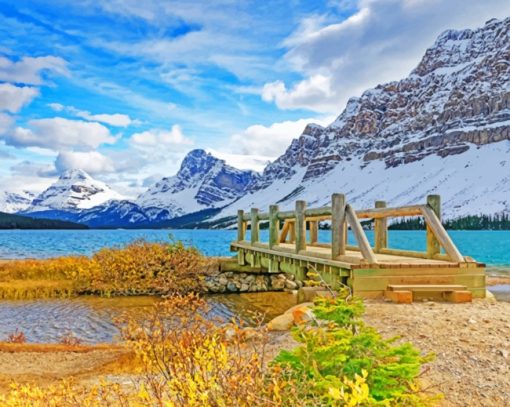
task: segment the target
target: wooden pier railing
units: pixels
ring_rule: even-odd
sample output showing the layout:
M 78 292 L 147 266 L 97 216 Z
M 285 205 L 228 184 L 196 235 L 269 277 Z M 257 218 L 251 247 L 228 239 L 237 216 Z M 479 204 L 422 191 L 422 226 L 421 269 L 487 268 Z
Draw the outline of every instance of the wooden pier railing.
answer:
M 377 201 L 372 209 L 355 210 L 348 204 L 344 194 L 332 194 L 331 206 L 318 208 L 306 208 L 306 201 L 298 200 L 293 211 L 279 211 L 278 205 L 270 205 L 268 213 L 263 213 L 253 207 L 249 213 L 238 210 L 238 242 L 244 242 L 248 225 L 250 225 L 250 242 L 252 246 L 260 246 L 260 222 L 269 223 L 269 240 L 266 247 L 273 250 L 278 250 L 284 246 L 287 251 L 289 244 L 293 244 L 293 251 L 298 254 L 307 252 L 315 247 L 330 248 L 330 259 L 339 260 L 346 256 L 347 251 L 359 251 L 364 261 L 371 264 L 377 264 L 378 260 L 376 254 L 383 254 L 450 261 L 460 263 L 466 261 L 450 238 L 440 221 L 441 216 L 440 199 L 439 195 L 428 195 L 426 204 L 395 207 L 387 207 L 385 201 Z M 422 216 L 426 225 L 426 252 L 392 249 L 388 247 L 388 217 Z M 319 222 L 329 220 L 331 227 L 331 243 L 321 243 L 318 238 Z M 374 219 L 374 248 L 370 244 L 359 219 Z M 349 226 L 358 245 L 354 246 L 347 244 L 347 231 Z M 445 253 L 440 253 L 442 247 Z M 307 230 L 309 235 L 307 240 Z

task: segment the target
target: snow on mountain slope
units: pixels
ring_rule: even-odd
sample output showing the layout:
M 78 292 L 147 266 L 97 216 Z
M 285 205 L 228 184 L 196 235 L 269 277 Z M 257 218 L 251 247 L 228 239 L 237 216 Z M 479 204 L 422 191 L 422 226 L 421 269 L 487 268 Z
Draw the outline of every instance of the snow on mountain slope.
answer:
M 270 204 L 277 202 L 282 210 L 294 209 L 295 200 L 300 199 L 306 200 L 309 207 L 330 206 L 331 194 L 335 192 L 346 193 L 349 202 L 359 209 L 373 207 L 375 200 L 386 200 L 390 206 L 413 204 L 425 202 L 426 195 L 436 193 L 441 194 L 443 211 L 447 218 L 470 214 L 510 212 L 510 141 L 503 141 L 496 143 L 472 148 L 462 155 L 451 155 L 444 158 L 436 155 L 429 155 L 422 160 L 395 167 L 387 167 L 383 161 L 372 161 L 368 165 L 359 157 L 335 168 L 318 181 L 311 179 L 301 182 L 306 169 L 302 169 L 292 179 L 276 181 L 269 187 L 247 195 L 225 209 L 216 218 L 235 215 L 238 209 L 248 209 L 254 206 L 266 212 Z
M 58 210 L 77 211 L 94 207 L 103 203 L 109 200 L 120 200 L 125 198 L 122 195 L 113 190 L 106 184 L 93 178 L 83 170 L 74 169 L 63 172 L 58 180 L 35 198 L 30 206 L 23 211 L 24 213 L 52 210 Z
M 11 213 L 15 213 L 24 210 L 29 207 L 31 203 L 34 198 L 34 194 L 28 191 L 22 191 L 21 193 L 17 193 L 2 191 L 0 194 L 0 212 Z
M 135 202 L 149 213 L 151 217 L 160 216 L 161 208 L 168 212 L 167 219 L 208 208 L 222 207 L 234 201 L 245 194 L 248 189 L 256 182 L 258 176 L 255 172 L 246 170 L 239 170 L 228 165 L 223 161 L 202 150 L 198 149 L 190 151 L 184 159 L 178 172 L 175 176 L 164 178 L 150 187 L 147 191 L 140 195 Z
M 345 109 L 332 124 L 324 128 L 317 125 L 308 125 L 301 136 L 293 141 L 285 153 L 265 169 L 261 177 L 248 194 L 218 214 L 215 219 L 234 214 L 238 208 L 245 209 L 255 206 L 266 211 L 268 204 L 280 201 L 281 207 L 288 208 L 297 199 L 306 199 L 310 206 L 328 204 L 332 192 L 344 192 L 357 207 L 371 207 L 375 199 L 382 199 L 394 204 L 421 202 L 426 194 L 436 192 L 443 196 L 444 208 L 447 216 L 509 211 L 510 183 L 510 18 L 501 21 L 493 19 L 477 30 L 449 30 L 440 35 L 432 47 L 428 49 L 416 69 L 405 79 L 381 85 L 366 91 L 359 97 L 350 99 Z

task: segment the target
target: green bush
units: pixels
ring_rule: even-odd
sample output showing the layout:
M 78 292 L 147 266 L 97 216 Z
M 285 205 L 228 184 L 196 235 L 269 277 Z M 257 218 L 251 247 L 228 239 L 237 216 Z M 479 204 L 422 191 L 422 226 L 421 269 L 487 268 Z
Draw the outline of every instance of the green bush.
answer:
M 354 382 L 362 378 L 368 387 L 366 397 L 358 398 L 355 405 L 412 406 L 426 406 L 434 404 L 438 397 L 429 397 L 421 391 L 417 380 L 423 364 L 433 360 L 433 355 L 421 356 L 419 350 L 409 343 L 396 344 L 397 338 L 385 339 L 374 329 L 365 325 L 361 319 L 364 309 L 363 303 L 358 299 L 344 296 L 334 298 L 317 298 L 313 310 L 316 320 L 311 324 L 295 328 L 292 335 L 301 345 L 294 349 L 281 351 L 274 361 L 287 376 L 289 382 L 297 382 L 303 400 L 310 400 L 309 405 L 316 405 L 319 399 L 321 405 L 344 405 L 333 400 L 331 395 L 344 394 L 346 387 L 346 380 Z

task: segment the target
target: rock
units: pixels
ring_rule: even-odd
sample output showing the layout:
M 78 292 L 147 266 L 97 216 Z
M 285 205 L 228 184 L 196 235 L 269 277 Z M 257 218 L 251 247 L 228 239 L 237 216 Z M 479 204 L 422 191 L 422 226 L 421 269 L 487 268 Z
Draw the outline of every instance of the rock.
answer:
M 242 283 L 240 287 L 240 291 L 242 292 L 246 292 L 249 291 L 250 286 L 248 284 L 244 283 Z
M 300 303 L 292 307 L 285 311 L 285 314 L 292 314 L 292 312 L 296 309 L 304 307 L 308 307 L 310 308 L 314 306 L 314 303 L 312 302 L 308 302 L 304 303 Z
M 486 292 L 485 299 L 490 303 L 497 303 L 497 299 L 495 297 L 493 293 L 488 290 L 486 290 Z
M 314 319 L 314 315 L 312 310 L 307 306 L 302 306 L 297 308 L 292 311 L 293 320 L 296 325 L 302 324 L 313 320 Z
M 271 331 L 284 331 L 288 330 L 292 327 L 294 323 L 294 319 L 292 314 L 283 314 L 281 315 L 276 317 L 270 321 L 267 325 L 268 330 Z
M 285 288 L 292 290 L 296 290 L 298 287 L 297 283 L 295 281 L 287 280 L 285 283 Z
M 233 292 L 237 292 L 238 290 L 237 285 L 232 282 L 228 282 L 226 287 L 228 291 Z

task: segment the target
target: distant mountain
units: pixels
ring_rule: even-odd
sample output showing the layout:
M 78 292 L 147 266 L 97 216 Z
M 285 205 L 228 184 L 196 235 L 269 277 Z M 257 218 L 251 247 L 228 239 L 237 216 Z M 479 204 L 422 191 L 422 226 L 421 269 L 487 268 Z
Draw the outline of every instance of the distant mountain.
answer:
M 251 192 L 216 215 L 217 220 L 234 215 L 237 209 L 255 207 L 267 210 L 269 204 L 277 202 L 283 208 L 292 208 L 296 199 L 304 199 L 312 206 L 328 205 L 332 192 L 343 192 L 357 208 L 372 207 L 375 200 L 382 199 L 393 205 L 423 202 L 428 193 L 442 194 L 444 214 L 449 218 L 470 214 L 510 213 L 510 18 L 501 21 L 493 19 L 477 30 L 449 30 L 440 35 L 432 47 L 428 49 L 418 65 L 407 78 L 381 85 L 366 91 L 359 97 L 350 99 L 345 110 L 328 126 L 308 125 L 301 136 L 293 141 L 284 154 L 267 166 Z
M 0 191 L 0 211 L 7 213 L 14 213 L 22 211 L 29 207 L 31 203 L 35 196 L 34 194 L 28 191 L 23 191 L 20 193 L 16 193 L 4 191 Z
M 84 171 L 79 169 L 72 169 L 61 174 L 58 180 L 47 189 L 33 199 L 32 203 L 25 209 L 21 212 L 28 213 L 56 210 L 73 212 L 91 208 L 110 200 L 119 200 L 125 198 L 121 195 L 102 182 L 94 179 Z
M 210 208 L 221 208 L 244 196 L 258 180 L 259 176 L 256 172 L 248 170 L 240 170 L 226 164 L 224 160 L 219 159 L 200 149 L 190 151 L 183 161 L 177 174 L 171 177 L 164 178 L 153 185 L 136 199 L 135 203 L 147 212 L 151 220 L 164 218 L 169 219 Z M 167 211 L 163 216 L 161 211 Z
M 58 220 L 42 219 L 36 219 L 24 216 L 0 212 L 0 229 L 87 229 L 87 226 L 80 224 Z

